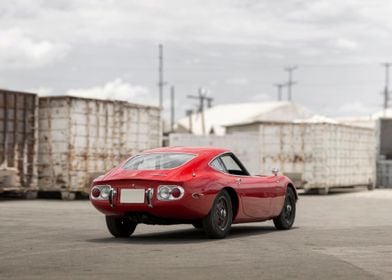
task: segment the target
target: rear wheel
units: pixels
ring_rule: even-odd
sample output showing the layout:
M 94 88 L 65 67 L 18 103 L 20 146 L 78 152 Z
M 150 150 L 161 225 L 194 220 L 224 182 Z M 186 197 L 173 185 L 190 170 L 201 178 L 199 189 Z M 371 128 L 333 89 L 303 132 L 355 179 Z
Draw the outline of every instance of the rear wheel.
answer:
M 124 217 L 110 216 L 106 216 L 106 224 L 109 231 L 114 237 L 119 238 L 129 237 L 135 231 L 137 224 L 137 223 L 130 221 L 128 218 Z
M 233 215 L 232 204 L 230 197 L 226 190 L 222 190 L 217 196 L 209 213 L 202 221 L 203 228 L 209 238 L 224 238 L 229 232 L 231 228 L 232 219 Z
M 296 211 L 296 200 L 295 195 L 292 189 L 291 188 L 287 188 L 286 195 L 284 203 L 283 208 L 279 216 L 273 219 L 274 224 L 277 229 L 283 230 L 290 229 L 294 223 Z

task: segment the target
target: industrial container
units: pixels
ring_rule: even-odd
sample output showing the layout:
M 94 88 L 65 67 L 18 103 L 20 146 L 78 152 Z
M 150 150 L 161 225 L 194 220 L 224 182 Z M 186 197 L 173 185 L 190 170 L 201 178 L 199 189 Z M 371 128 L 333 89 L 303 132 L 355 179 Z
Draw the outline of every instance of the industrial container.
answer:
M 321 193 L 328 193 L 330 188 L 341 187 L 366 186 L 373 188 L 375 181 L 375 133 L 373 129 L 330 123 L 312 123 L 308 122 L 286 123 L 261 123 L 236 126 L 226 128 L 230 133 L 223 136 L 188 136 L 175 134 L 170 137 L 170 145 L 205 145 L 226 147 L 235 151 L 240 148 L 247 156 L 241 158 L 246 166 L 256 174 L 270 174 L 272 168 L 277 168 L 286 175 L 293 179 L 298 187 L 303 188 L 307 191 L 316 190 Z M 209 140 L 200 140 L 204 138 Z
M 37 117 L 37 96 L 34 94 L 4 90 L 0 90 L 0 185 L 0 195 L 9 194 L 21 194 L 30 195 L 30 191 L 36 190 L 37 173 L 36 164 L 36 137 L 37 131 L 36 127 Z
M 259 138 L 257 133 L 238 133 L 224 136 L 210 135 L 203 136 L 190 134 L 182 134 L 178 133 L 169 135 L 169 146 L 210 146 L 226 148 L 234 152 L 237 157 L 243 162 L 247 170 L 252 174 L 260 174 L 260 161 L 258 156 L 260 152 Z
M 392 160 L 392 118 L 380 118 L 377 123 L 377 127 L 378 143 L 378 147 L 377 152 L 380 157 L 387 160 Z
M 138 105 L 122 101 L 113 101 L 89 99 L 67 96 L 39 97 L 39 136 L 38 159 L 38 183 L 40 191 L 54 192 L 60 192 L 63 199 L 73 199 L 76 193 L 87 193 L 92 180 L 99 175 L 103 174 L 130 156 L 140 151 L 160 146 L 160 111 L 158 107 Z
M 392 160 L 378 160 L 377 163 L 377 186 L 381 188 L 392 188 Z
M 377 123 L 378 146 L 377 147 L 377 186 L 383 188 L 392 188 L 392 118 L 380 118 Z

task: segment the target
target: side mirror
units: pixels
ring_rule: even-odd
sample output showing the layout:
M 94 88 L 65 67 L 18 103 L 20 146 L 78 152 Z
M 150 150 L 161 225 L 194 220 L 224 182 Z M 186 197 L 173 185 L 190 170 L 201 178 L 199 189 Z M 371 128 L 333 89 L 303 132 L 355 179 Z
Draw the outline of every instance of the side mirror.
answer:
M 279 172 L 279 169 L 277 168 L 272 168 L 272 170 L 271 170 L 274 176 L 277 176 Z

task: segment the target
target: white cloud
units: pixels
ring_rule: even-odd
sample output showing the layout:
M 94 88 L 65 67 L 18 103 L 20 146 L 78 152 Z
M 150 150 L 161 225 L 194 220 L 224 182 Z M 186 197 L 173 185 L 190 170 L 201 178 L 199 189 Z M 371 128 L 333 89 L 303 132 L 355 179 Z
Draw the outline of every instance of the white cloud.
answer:
M 69 50 L 68 46 L 64 44 L 59 44 L 46 40 L 36 40 L 26 34 L 19 29 L 13 28 L 14 29 L 0 30 L 0 63 L 2 68 L 25 68 L 40 67 L 61 59 L 66 55 Z
M 319 56 L 323 54 L 323 51 L 321 49 L 317 48 L 308 47 L 299 51 L 300 54 L 307 57 L 315 57 Z
M 188 65 L 195 65 L 200 64 L 200 59 L 198 58 L 189 58 L 191 59 L 186 59 L 185 64 Z
M 277 60 L 281 60 L 285 58 L 286 57 L 282 54 L 277 52 L 263 52 L 262 55 L 266 58 Z
M 343 38 L 339 38 L 334 42 L 334 46 L 341 49 L 346 50 L 352 51 L 358 49 L 358 43 L 352 40 Z
M 255 80 L 255 72 L 266 77 L 265 83 L 272 84 L 281 79 L 282 71 L 273 69 L 289 63 L 331 65 L 331 67 L 304 68 L 295 77 L 299 82 L 298 88 L 306 102 L 333 104 L 336 112 L 340 102 L 327 97 L 321 97 L 322 87 L 301 87 L 308 80 L 316 78 L 322 83 L 331 84 L 330 90 L 339 90 L 331 85 L 339 83 L 351 85 L 347 78 L 361 75 L 361 66 L 349 72 L 346 68 L 334 68 L 333 64 L 357 63 L 376 64 L 369 72 L 369 83 L 375 82 L 372 89 L 356 88 L 352 90 L 348 87 L 342 94 L 352 96 L 353 101 L 360 96 L 373 96 L 382 85 L 383 72 L 378 63 L 391 60 L 392 41 L 388 39 L 392 31 L 392 1 L 378 0 L 299 0 L 293 1 L 189 0 L 141 1 L 95 0 L 86 1 L 70 0 L 17 0 L 13 1 L 0 1 L 0 69 L 6 67 L 37 67 L 52 64 L 69 53 L 70 45 L 74 50 L 65 63 L 68 68 L 57 65 L 43 70 L 38 74 L 12 76 L 15 72 L 1 75 L 1 83 L 21 86 L 48 85 L 58 92 L 73 87 L 75 92 L 96 96 L 90 92 L 98 92 L 107 98 L 108 87 L 117 92 L 138 92 L 137 99 L 154 99 L 137 86 L 118 80 L 92 88 L 79 89 L 87 82 L 97 85 L 114 77 L 131 77 L 136 83 L 140 79 L 152 89 L 156 89 L 156 75 L 153 71 L 157 65 L 156 45 L 161 42 L 165 45 L 165 79 L 171 83 L 179 83 L 183 92 L 190 92 L 200 85 L 213 88 L 219 101 L 228 102 L 238 89 L 227 84 L 226 78 L 240 75 L 252 81 L 248 92 L 244 92 L 244 98 L 250 99 L 253 92 L 265 92 L 266 88 Z M 267 95 L 255 95 L 254 100 L 269 100 Z M 233 83 L 246 84 L 245 80 L 238 80 Z M 75 66 L 76 71 L 70 71 L 69 65 Z M 186 58 L 185 66 L 196 66 L 180 68 Z M 335 72 L 340 74 L 338 78 L 333 79 Z M 357 106 L 350 110 L 364 110 Z M 182 103 L 191 102 L 183 97 Z M 207 80 L 217 80 L 209 85 Z M 275 99 L 275 92 L 270 96 Z M 351 108 L 346 106 L 343 111 Z
M 127 101 L 133 103 L 139 103 L 153 105 L 157 105 L 157 100 L 151 96 L 149 89 L 143 86 L 137 85 L 133 85 L 129 83 L 125 82 L 122 79 L 118 78 L 101 86 L 97 86 L 89 88 L 75 89 L 71 89 L 66 92 L 66 95 L 88 98 L 100 99 L 109 100 L 120 100 Z
M 89 1 L 64 0 L 52 1 L 36 0 L 38 1 L 12 1 L 0 4 L 0 15 L 6 15 L 0 18 L 0 25 L 4 27 L 15 26 L 39 35 L 44 40 L 61 40 L 68 44 L 93 43 L 130 44 L 138 40 L 154 42 L 167 42 L 186 45 L 190 43 L 206 43 L 248 45 L 255 45 L 273 48 L 278 57 L 281 49 L 295 49 L 301 54 L 308 47 L 328 50 L 330 46 L 324 42 L 335 42 L 334 46 L 348 50 L 354 50 L 360 45 L 374 43 L 371 39 L 390 34 L 392 26 L 392 18 L 388 15 L 392 4 L 382 0 L 346 1 L 333 0 L 293 1 L 244 1 L 234 0 L 212 1 L 205 0 L 127 1 L 111 0 Z
M 231 85 L 240 86 L 244 86 L 249 84 L 249 80 L 247 78 L 243 77 L 239 77 L 237 78 L 233 78 L 226 80 L 226 83 Z

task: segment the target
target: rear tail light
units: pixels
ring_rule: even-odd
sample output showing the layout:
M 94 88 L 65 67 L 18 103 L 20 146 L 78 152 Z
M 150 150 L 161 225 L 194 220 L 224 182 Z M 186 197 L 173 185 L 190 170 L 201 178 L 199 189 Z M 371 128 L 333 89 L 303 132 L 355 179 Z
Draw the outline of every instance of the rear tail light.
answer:
M 95 200 L 108 200 L 110 191 L 111 190 L 111 186 L 107 185 L 97 185 L 93 187 L 91 191 L 91 198 Z
M 172 189 L 171 194 L 174 198 L 178 198 L 180 197 L 182 193 L 180 189 L 176 187 Z
M 158 200 L 164 201 L 173 200 L 178 200 L 182 198 L 184 194 L 184 190 L 181 186 L 173 185 L 160 185 L 158 188 L 157 196 Z
M 98 198 L 100 196 L 101 192 L 99 188 L 94 187 L 91 192 L 91 193 L 94 198 Z

